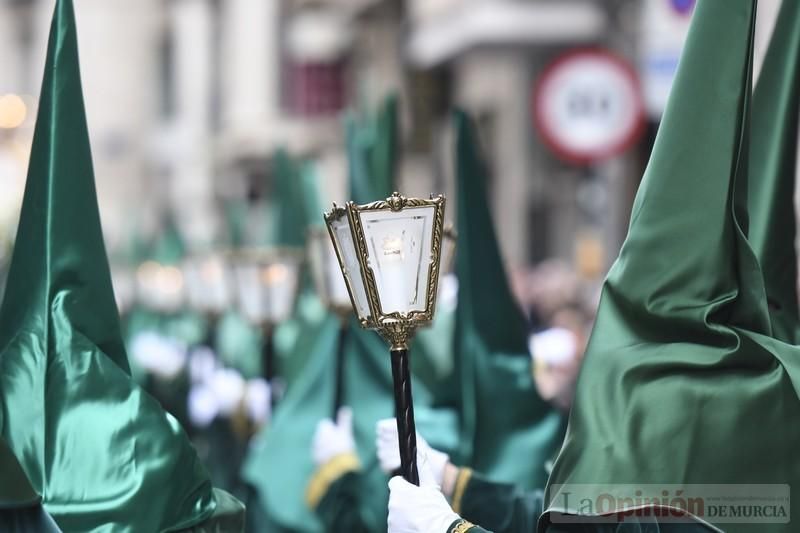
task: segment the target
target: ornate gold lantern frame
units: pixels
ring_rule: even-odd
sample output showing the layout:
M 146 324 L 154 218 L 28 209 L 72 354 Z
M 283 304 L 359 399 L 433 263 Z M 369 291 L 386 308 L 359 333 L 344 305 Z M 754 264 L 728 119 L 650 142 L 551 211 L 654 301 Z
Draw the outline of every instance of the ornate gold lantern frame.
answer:
M 407 344 L 415 329 L 429 325 L 433 319 L 437 298 L 441 256 L 444 233 L 444 217 L 445 199 L 443 195 L 433 196 L 429 199 L 407 198 L 396 192 L 385 200 L 362 205 L 349 202 L 343 207 L 334 204 L 333 209 L 324 216 L 332 242 L 339 242 L 331 224 L 347 216 L 360 269 L 358 273 L 349 272 L 339 246 L 335 246 L 337 258 L 343 273 L 351 302 L 361 324 L 364 328 L 377 330 L 381 336 L 391 344 L 392 350 L 407 349 Z M 368 246 L 360 214 L 375 211 L 389 211 L 395 212 L 434 207 L 431 255 L 428 266 L 427 288 L 424 311 L 396 312 L 385 313 L 382 308 L 374 271 L 369 265 L 369 255 Z M 359 275 L 363 283 L 369 310 L 369 314 L 365 316 L 358 312 L 359 307 L 353 284 L 352 275 Z

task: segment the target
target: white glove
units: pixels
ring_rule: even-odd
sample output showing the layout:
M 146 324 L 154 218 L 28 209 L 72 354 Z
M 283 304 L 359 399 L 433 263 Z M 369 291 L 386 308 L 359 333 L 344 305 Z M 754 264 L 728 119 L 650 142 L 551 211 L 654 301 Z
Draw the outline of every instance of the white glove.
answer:
M 220 407 L 216 397 L 212 390 L 206 385 L 201 384 L 193 386 L 190 390 L 188 400 L 188 412 L 190 420 L 195 427 L 204 428 L 211 424 L 219 413 Z
M 318 423 L 312 443 L 312 456 L 316 466 L 321 466 L 336 456 L 346 453 L 354 453 L 356 449 L 352 425 L 353 413 L 350 407 L 342 406 L 337 413 L 337 422 L 335 423 L 330 419 L 323 419 Z
M 217 360 L 214 351 L 205 346 L 198 346 L 191 350 L 189 357 L 189 361 L 188 365 L 190 378 L 192 383 L 207 383 L 211 381 L 217 368 Z
M 271 402 L 270 398 L 271 392 L 269 383 L 264 378 L 255 378 L 247 381 L 244 400 L 249 418 L 255 423 L 259 425 L 264 425 L 269 421 L 271 414 Z
M 179 342 L 153 331 L 145 331 L 138 333 L 131 341 L 131 354 L 138 364 L 147 371 L 161 378 L 169 380 L 175 378 L 185 365 L 187 356 L 185 347 Z
M 571 405 L 577 379 L 581 364 L 581 353 L 576 335 L 570 330 L 563 328 L 553 328 L 531 336 L 529 343 L 530 350 L 534 361 L 534 377 L 537 390 L 542 398 L 564 411 L 568 411 Z
M 376 451 L 381 468 L 385 473 L 389 474 L 400 468 L 401 462 L 399 453 L 398 432 L 395 418 L 379 420 L 376 424 Z M 449 461 L 449 456 L 430 447 L 421 435 L 417 433 L 416 438 L 418 457 L 426 457 L 436 485 L 442 487 L 445 469 Z
M 461 518 L 451 508 L 435 481 L 428 462 L 423 455 L 418 465 L 420 483 L 419 487 L 409 483 L 399 476 L 393 477 L 389 482 L 390 494 L 388 508 L 388 533 L 444 533 L 452 523 Z

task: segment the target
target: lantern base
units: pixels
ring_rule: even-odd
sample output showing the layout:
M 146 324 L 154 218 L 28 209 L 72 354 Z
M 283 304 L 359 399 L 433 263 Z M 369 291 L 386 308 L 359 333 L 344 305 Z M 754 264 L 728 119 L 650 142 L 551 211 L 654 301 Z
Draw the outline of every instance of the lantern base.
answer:
M 406 324 L 399 322 L 389 322 L 381 324 L 377 330 L 381 337 L 385 339 L 390 345 L 391 352 L 398 351 L 408 351 L 408 343 L 413 335 L 413 329 Z

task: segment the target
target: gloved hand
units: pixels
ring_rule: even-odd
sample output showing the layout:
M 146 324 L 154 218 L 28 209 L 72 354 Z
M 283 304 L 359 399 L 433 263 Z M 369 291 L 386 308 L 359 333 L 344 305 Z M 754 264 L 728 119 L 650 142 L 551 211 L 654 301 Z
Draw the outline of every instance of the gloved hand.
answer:
M 244 396 L 245 392 L 246 382 L 239 372 L 231 368 L 220 367 L 216 369 L 209 382 L 208 386 L 215 396 L 218 404 L 220 414 L 227 417 L 231 416 L 238 408 Z
M 244 401 L 247 414 L 251 421 L 260 426 L 266 424 L 269 420 L 271 416 L 271 403 L 270 396 L 271 392 L 269 383 L 264 378 L 254 378 L 247 381 L 245 390 Z
M 568 411 L 571 405 L 578 375 L 580 369 L 582 352 L 576 334 L 568 329 L 556 327 L 531 336 L 529 340 L 529 347 L 534 363 L 533 367 L 535 384 L 541 397 L 563 411 Z
M 134 360 L 144 369 L 162 379 L 171 380 L 175 378 L 185 366 L 187 357 L 186 349 L 182 344 L 157 332 L 146 330 L 135 335 L 131 343 L 131 353 Z
M 395 417 L 381 420 L 376 423 L 376 446 L 377 454 L 381 468 L 387 474 L 394 472 L 402 465 L 399 454 L 398 433 Z M 449 461 L 449 456 L 430 447 L 421 435 L 417 432 L 416 437 L 418 456 L 426 457 L 434 480 L 437 486 L 442 487 L 445 469 Z
M 213 391 L 206 384 L 198 384 L 193 386 L 190 390 L 188 398 L 188 413 L 190 421 L 195 427 L 204 428 L 210 425 L 219 413 L 220 409 L 219 403 Z
M 445 533 L 450 525 L 460 518 L 451 508 L 435 481 L 429 462 L 424 455 L 417 454 L 421 459 L 418 464 L 420 483 L 419 487 L 409 483 L 399 476 L 393 477 L 389 482 L 390 494 L 388 508 L 388 533 Z
M 336 424 L 330 419 L 323 419 L 318 423 L 312 443 L 312 456 L 316 466 L 321 466 L 336 456 L 345 453 L 355 453 L 356 449 L 353 432 L 352 420 L 353 416 L 352 408 L 344 406 L 338 410 Z

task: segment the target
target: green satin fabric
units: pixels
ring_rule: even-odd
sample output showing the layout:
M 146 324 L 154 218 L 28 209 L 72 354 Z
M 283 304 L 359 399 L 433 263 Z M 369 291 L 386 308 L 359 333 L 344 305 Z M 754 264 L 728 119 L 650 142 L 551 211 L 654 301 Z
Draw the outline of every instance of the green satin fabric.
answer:
M 349 200 L 362 204 L 385 198 L 392 194 L 394 187 L 394 175 L 396 167 L 398 135 L 397 96 L 389 96 L 385 100 L 377 116 L 364 124 L 359 124 L 354 117 L 348 117 L 346 124 L 346 133 L 349 168 Z
M 23 508 L 5 509 L 0 507 L 0 531 L 7 533 L 63 533 L 56 524 L 43 508 L 41 504 Z
M 64 531 L 172 531 L 198 525 L 215 511 L 216 502 L 206 473 L 178 423 L 132 381 L 121 334 L 101 231 L 79 73 L 76 32 L 72 0 L 58 0 L 52 24 L 43 84 L 21 217 L 6 293 L 0 312 L 0 433 L 8 444 L 37 493 L 42 495 L 45 508 Z
M 344 475 L 332 484 L 318 505 L 316 511 L 323 525 L 326 533 L 373 533 L 385 528 L 386 517 L 380 516 L 384 519 L 383 523 L 379 522 L 377 517 L 365 513 L 366 508 L 362 504 L 363 492 L 362 488 L 363 476 L 360 472 L 351 472 Z
M 236 369 L 247 379 L 258 377 L 263 375 L 261 366 L 262 332 L 257 328 L 253 326 L 236 311 L 229 311 L 220 318 L 216 332 L 216 349 L 221 360 L 226 366 Z
M 312 217 L 318 218 L 321 210 L 311 213 L 307 213 L 305 207 L 303 184 L 300 164 L 291 158 L 285 150 L 281 149 L 275 153 L 273 164 L 273 174 L 275 181 L 275 196 L 271 208 L 275 217 L 272 243 L 283 246 L 305 247 L 306 235 L 307 227 Z
M 164 225 L 161 232 L 158 237 L 152 245 L 150 252 L 151 259 L 160 263 L 173 265 L 179 263 L 186 255 L 186 247 L 176 222 L 172 214 L 168 213 L 164 219 Z
M 796 231 L 796 219 L 794 199 L 798 134 L 798 114 L 800 110 L 800 2 L 784 2 L 754 93 L 751 143 L 749 204 L 750 224 L 748 239 L 758 258 L 764 276 L 774 337 L 792 344 L 800 344 L 800 314 L 798 310 L 797 287 L 798 273 L 795 247 Z
M 457 464 L 471 467 L 494 480 L 515 483 L 528 488 L 541 488 L 547 479 L 543 464 L 554 455 L 563 438 L 564 418 L 539 397 L 531 376 L 531 360 L 527 347 L 527 334 L 524 319 L 509 290 L 486 198 L 486 171 L 472 124 L 464 113 L 455 113 L 454 124 L 457 132 L 456 159 L 458 194 L 457 202 L 458 232 L 456 271 L 459 283 L 454 342 L 454 373 L 449 389 L 452 394 L 441 403 L 454 408 L 459 417 L 458 446 L 452 456 Z M 435 433 L 423 435 L 433 444 L 448 437 Z
M 796 484 L 800 477 L 797 449 L 800 442 L 800 348 L 773 338 L 762 272 L 746 236 L 748 171 L 751 190 L 761 187 L 766 177 L 758 175 L 759 159 L 748 160 L 749 110 L 755 1 L 723 2 L 700 0 L 650 162 L 635 202 L 629 234 L 605 283 L 597 317 L 580 376 L 567 436 L 548 485 L 568 483 L 612 484 Z M 792 531 L 792 524 L 719 524 L 726 531 Z M 566 508 L 560 494 L 550 493 L 548 511 L 575 513 L 577 509 Z M 798 21 L 781 18 L 781 33 Z M 791 514 L 800 513 L 800 500 L 792 499 Z
M 274 222 L 271 243 L 283 247 L 292 247 L 302 251 L 306 245 L 307 233 L 311 227 L 321 227 L 324 223 L 319 196 L 316 173 L 313 165 L 295 160 L 284 150 L 277 150 L 273 164 L 276 183 L 276 201 L 270 205 L 274 218 Z M 305 366 L 313 339 L 325 317 L 326 312 L 315 290 L 308 265 L 304 265 L 300 283 L 300 292 L 293 317 L 276 328 L 273 338 L 279 374 L 289 388 L 295 383 Z

